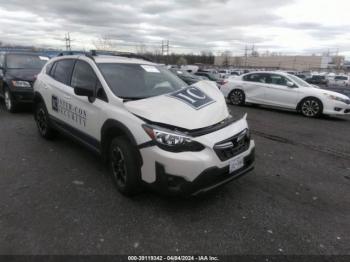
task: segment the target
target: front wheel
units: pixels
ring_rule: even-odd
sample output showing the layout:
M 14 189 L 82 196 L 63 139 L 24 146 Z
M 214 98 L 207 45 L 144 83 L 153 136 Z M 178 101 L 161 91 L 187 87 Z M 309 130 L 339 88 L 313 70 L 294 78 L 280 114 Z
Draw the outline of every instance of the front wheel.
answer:
M 229 96 L 229 101 L 230 99 L 231 104 L 236 105 L 244 105 L 245 103 L 245 95 L 243 91 L 238 89 L 236 89 L 232 91 Z
M 113 180 L 118 190 L 123 194 L 129 196 L 134 195 L 139 192 L 141 188 L 140 175 L 140 167 L 138 161 L 136 150 L 131 144 L 125 137 L 117 137 L 112 140 L 110 147 L 109 154 L 109 163 Z
M 5 105 L 7 111 L 12 113 L 16 112 L 17 106 L 10 91 L 6 88 L 4 93 L 4 97 Z
M 307 98 L 302 101 L 300 109 L 302 114 L 307 117 L 318 117 L 322 114 L 323 108 L 322 104 L 318 99 L 314 98 Z

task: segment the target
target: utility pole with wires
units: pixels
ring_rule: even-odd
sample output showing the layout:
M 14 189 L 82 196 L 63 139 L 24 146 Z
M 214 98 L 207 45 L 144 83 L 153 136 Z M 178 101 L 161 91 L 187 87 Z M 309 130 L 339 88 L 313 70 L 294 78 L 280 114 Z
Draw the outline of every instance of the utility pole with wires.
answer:
M 244 66 L 247 67 L 247 63 L 248 53 L 248 48 L 246 44 L 245 49 L 245 54 L 244 52 L 245 61 Z
M 71 45 L 72 39 L 70 37 L 70 33 L 68 32 L 65 36 L 64 40 L 65 40 L 66 51 L 71 51 Z
M 162 56 L 167 55 L 171 54 L 170 53 L 170 41 L 168 40 L 164 41 L 166 40 L 162 40 L 161 49 Z
M 168 60 L 170 53 L 170 41 L 168 40 L 162 40 L 161 51 L 162 56 L 163 58 L 166 54 L 166 59 L 165 63 L 168 64 Z
M 169 46 L 170 41 L 168 39 L 167 41 L 166 47 L 167 53 L 165 54 L 169 55 L 170 53 L 170 44 Z
M 252 56 L 252 57 L 256 55 L 258 53 L 255 50 L 255 44 L 254 44 L 250 47 L 247 46 L 249 45 L 245 45 L 244 54 L 244 60 L 245 58 L 244 66 L 247 67 L 248 65 L 248 56 Z

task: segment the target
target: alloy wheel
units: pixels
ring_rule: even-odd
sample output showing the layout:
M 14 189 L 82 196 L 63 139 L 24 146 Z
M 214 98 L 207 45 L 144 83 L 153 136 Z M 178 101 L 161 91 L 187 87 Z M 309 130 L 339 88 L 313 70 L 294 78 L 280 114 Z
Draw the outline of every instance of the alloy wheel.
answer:
M 303 104 L 301 109 L 303 114 L 306 116 L 311 117 L 313 117 L 319 114 L 320 108 L 320 107 L 319 103 L 315 100 L 305 100 Z
M 244 100 L 244 96 L 242 92 L 243 91 L 238 90 L 234 90 L 231 94 L 230 96 L 230 100 L 232 104 L 236 105 L 240 105 L 242 104 Z

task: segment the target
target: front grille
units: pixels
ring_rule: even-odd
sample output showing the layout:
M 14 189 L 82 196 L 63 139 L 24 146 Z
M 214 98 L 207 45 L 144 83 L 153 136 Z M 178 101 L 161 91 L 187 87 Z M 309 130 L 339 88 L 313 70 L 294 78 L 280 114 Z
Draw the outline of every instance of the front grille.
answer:
M 220 142 L 214 145 L 214 150 L 221 161 L 225 161 L 245 151 L 249 148 L 250 143 L 250 139 L 249 130 L 247 129 L 240 133 L 230 138 Z

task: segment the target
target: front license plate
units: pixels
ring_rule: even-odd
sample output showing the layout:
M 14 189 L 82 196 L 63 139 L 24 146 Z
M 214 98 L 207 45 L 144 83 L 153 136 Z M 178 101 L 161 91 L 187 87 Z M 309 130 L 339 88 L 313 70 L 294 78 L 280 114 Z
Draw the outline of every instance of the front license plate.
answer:
M 239 158 L 234 159 L 229 162 L 229 172 L 232 173 L 237 170 L 243 167 L 244 165 L 244 161 L 243 157 L 239 157 Z

